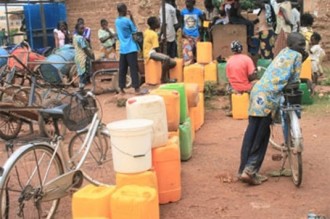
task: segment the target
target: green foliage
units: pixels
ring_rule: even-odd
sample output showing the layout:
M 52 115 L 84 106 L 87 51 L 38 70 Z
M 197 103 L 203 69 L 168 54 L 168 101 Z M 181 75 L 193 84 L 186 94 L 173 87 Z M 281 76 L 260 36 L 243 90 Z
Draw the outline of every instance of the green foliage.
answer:
M 254 4 L 255 0 L 242 0 L 241 3 L 242 10 L 246 10 L 255 8 L 255 5 L 254 7 L 255 3 Z
M 321 81 L 321 85 L 328 86 L 330 86 L 330 69 L 329 67 L 325 67 L 324 70 L 324 75 L 325 79 Z
M 303 110 L 312 114 L 321 114 L 319 113 L 325 114 L 325 113 L 329 114 L 330 112 L 330 94 L 328 93 L 315 93 L 313 97 L 314 103 L 311 105 L 303 105 Z
M 330 78 L 326 78 L 325 80 L 321 81 L 321 85 L 326 86 L 330 86 Z
M 204 100 L 207 101 L 212 99 L 213 97 L 213 96 L 217 95 L 217 84 L 213 82 L 206 82 L 204 86 Z

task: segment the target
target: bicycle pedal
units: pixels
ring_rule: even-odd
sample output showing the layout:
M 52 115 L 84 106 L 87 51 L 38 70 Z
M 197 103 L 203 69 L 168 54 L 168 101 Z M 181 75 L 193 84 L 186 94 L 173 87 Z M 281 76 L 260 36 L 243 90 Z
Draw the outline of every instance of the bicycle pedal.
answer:
M 283 159 L 283 155 L 281 154 L 272 154 L 272 160 L 275 161 L 281 161 Z

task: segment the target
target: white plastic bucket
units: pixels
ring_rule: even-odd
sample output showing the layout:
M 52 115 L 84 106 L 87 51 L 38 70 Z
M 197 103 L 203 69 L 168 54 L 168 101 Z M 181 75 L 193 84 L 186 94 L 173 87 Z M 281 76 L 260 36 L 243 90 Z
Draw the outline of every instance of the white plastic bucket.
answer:
M 146 96 L 134 97 L 128 99 L 126 105 L 127 119 L 148 119 L 153 121 L 153 133 L 154 131 L 153 138 L 152 147 L 158 147 L 166 145 L 168 140 L 168 127 L 167 122 L 166 107 L 163 98 L 157 95 L 144 95 Z
M 123 120 L 110 123 L 107 126 L 110 132 L 111 144 L 114 168 L 115 172 L 122 173 L 137 173 L 149 170 L 152 166 L 151 153 L 152 137 L 153 133 L 152 129 L 153 121 L 145 119 L 133 119 L 129 120 Z

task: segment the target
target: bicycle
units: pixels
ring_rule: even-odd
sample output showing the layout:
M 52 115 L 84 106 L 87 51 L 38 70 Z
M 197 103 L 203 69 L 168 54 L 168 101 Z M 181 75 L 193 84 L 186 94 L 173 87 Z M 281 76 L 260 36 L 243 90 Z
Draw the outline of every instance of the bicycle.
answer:
M 294 91 L 296 92 L 283 93 L 284 99 L 285 99 L 284 104 L 280 106 L 279 114 L 281 118 L 279 123 L 274 122 L 271 126 L 271 133 L 269 141 L 273 148 L 281 152 L 280 157 L 273 157 L 274 160 L 282 159 L 282 163 L 281 167 L 280 172 L 286 168 L 284 168 L 287 158 L 289 161 L 290 168 L 292 172 L 292 179 L 295 186 L 299 187 L 302 182 L 303 171 L 302 162 L 303 142 L 303 138 L 300 126 L 299 121 L 301 106 L 302 91 Z
M 82 185 L 84 178 L 95 185 L 110 184 L 111 178 L 101 180 L 95 177 L 98 174 L 102 176 L 107 176 L 111 173 L 114 173 L 112 166 L 112 157 L 110 147 L 110 136 L 105 126 L 101 123 L 95 97 L 90 91 L 85 96 L 78 92 L 71 95 L 70 103 L 61 105 L 51 109 L 43 109 L 38 110 L 44 119 L 50 118 L 53 120 L 56 136 L 50 142 L 42 141 L 28 144 L 16 149 L 3 166 L 3 171 L 0 178 L 0 218 L 52 218 L 59 204 L 60 199 L 70 194 Z M 66 153 L 63 143 L 62 144 L 63 137 L 59 135 L 58 120 L 62 120 L 69 130 L 74 131 L 80 130 L 72 139 L 68 147 L 68 153 Z

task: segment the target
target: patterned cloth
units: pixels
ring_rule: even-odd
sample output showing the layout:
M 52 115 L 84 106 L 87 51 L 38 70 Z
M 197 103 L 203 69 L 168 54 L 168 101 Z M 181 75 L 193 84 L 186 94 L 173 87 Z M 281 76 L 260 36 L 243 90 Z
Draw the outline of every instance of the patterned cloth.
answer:
M 302 27 L 304 26 L 300 27 L 300 33 L 305 37 L 306 43 L 306 51 L 308 51 L 309 50 L 311 37 L 313 33 L 313 28 L 311 27 Z
M 86 71 L 87 63 L 87 56 L 85 52 L 84 53 L 84 49 L 89 47 L 87 42 L 85 38 L 83 36 L 76 34 L 73 39 L 73 43 L 75 50 L 75 63 L 77 67 L 77 71 L 79 76 L 83 75 Z
M 184 62 L 184 65 L 189 65 L 194 63 L 195 61 L 195 54 L 197 42 L 199 41 L 199 38 L 187 37 L 189 38 L 183 38 L 182 41 L 182 54 Z
M 261 31 L 259 32 L 260 48 L 260 52 L 261 58 L 266 59 L 273 59 L 274 57 L 273 49 L 275 45 L 275 34 L 273 30 L 264 30 L 266 31 Z
M 302 55 L 295 51 L 288 48 L 284 48 L 280 53 L 274 60 L 267 69 L 261 79 L 256 83 L 252 89 L 250 96 L 250 100 L 249 115 L 259 117 L 266 117 L 271 113 L 275 113 L 275 112 L 279 105 L 281 94 L 281 92 L 288 83 L 298 82 L 300 75 L 302 59 Z

